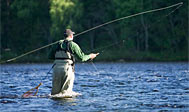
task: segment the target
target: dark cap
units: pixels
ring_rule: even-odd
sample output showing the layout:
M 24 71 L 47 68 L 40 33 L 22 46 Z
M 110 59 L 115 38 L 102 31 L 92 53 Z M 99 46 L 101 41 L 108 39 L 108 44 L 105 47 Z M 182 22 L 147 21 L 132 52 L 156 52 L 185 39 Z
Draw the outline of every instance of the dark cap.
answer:
M 64 32 L 64 37 L 67 37 L 72 34 L 75 34 L 75 32 L 72 32 L 71 29 L 66 29 Z

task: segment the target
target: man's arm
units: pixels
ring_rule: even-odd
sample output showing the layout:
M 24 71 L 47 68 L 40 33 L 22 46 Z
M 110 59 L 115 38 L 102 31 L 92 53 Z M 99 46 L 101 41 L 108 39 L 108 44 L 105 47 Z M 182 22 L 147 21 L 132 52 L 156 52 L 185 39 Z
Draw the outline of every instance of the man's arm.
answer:
M 91 55 L 87 55 L 83 53 L 81 49 L 75 42 L 71 42 L 70 47 L 74 55 L 75 53 L 77 57 L 83 61 L 87 61 L 87 60 L 91 59 Z

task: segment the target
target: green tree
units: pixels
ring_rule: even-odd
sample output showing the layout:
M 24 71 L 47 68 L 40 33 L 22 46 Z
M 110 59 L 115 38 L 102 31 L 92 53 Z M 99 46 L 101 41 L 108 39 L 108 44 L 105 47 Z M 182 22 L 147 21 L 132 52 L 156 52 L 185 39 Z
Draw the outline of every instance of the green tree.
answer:
M 0 26 L 1 40 L 1 59 L 14 57 L 26 52 L 58 40 L 63 39 L 63 33 L 66 28 L 70 28 L 77 33 L 78 33 L 104 23 L 124 16 L 127 16 L 144 11 L 168 6 L 180 2 L 184 2 L 183 6 L 176 10 L 171 14 L 167 16 L 174 8 L 138 16 L 110 24 L 94 30 L 75 38 L 75 41 L 80 44 L 85 51 L 89 51 L 109 45 L 122 40 L 126 40 L 125 44 L 109 47 L 103 55 L 100 55 L 98 59 L 105 60 L 119 60 L 117 59 L 135 60 L 187 60 L 188 52 L 188 0 L 177 0 L 176 2 L 172 0 L 130 0 L 104 0 L 100 1 L 96 0 L 1 0 L 1 22 Z M 44 56 L 48 50 L 48 49 L 35 53 L 31 56 L 32 60 L 36 57 L 42 56 L 45 61 Z M 96 51 L 97 52 L 103 49 Z M 42 58 L 37 59 L 41 60 Z
M 49 40 L 48 39 L 50 35 L 49 34 L 50 19 L 49 12 L 49 5 L 48 0 L 37 1 L 35 0 L 2 0 L 1 3 L 2 3 L 1 12 L 1 23 L 2 21 L 1 28 L 2 28 L 1 33 L 1 41 L 2 45 L 1 48 L 3 56 L 2 58 L 11 58 L 20 55 L 20 54 L 36 48 L 47 44 Z M 7 49 L 11 50 L 8 53 Z M 12 55 L 11 56 L 11 57 L 8 56 Z
M 52 23 L 51 28 L 51 35 L 54 40 L 64 39 L 63 38 L 63 34 L 65 29 L 70 28 L 74 30 L 74 31 L 78 31 L 80 24 L 77 23 L 79 23 L 80 17 L 82 13 L 82 5 L 77 1 L 79 0 L 50 0 L 50 14 Z
M 84 30 L 86 30 L 94 27 L 109 21 L 113 19 L 115 15 L 113 9 L 114 11 L 114 5 L 112 1 L 106 0 L 101 1 L 93 0 L 88 1 L 84 0 L 80 0 L 80 1 L 83 5 L 83 14 L 81 18 L 81 23 Z M 102 47 L 105 45 L 110 44 L 116 41 L 117 41 L 116 33 L 114 32 L 113 25 L 106 25 L 108 26 L 101 27 L 92 31 L 91 31 L 84 35 L 81 36 L 84 38 L 80 38 L 76 41 L 78 41 L 83 45 L 81 46 L 85 46 L 86 49 L 91 50 L 95 49 L 96 48 Z

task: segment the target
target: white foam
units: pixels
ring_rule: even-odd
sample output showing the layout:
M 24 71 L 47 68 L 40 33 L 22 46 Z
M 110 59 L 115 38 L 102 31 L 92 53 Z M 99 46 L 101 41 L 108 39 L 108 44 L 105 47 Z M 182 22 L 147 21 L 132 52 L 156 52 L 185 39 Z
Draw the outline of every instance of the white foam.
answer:
M 64 92 L 63 93 L 61 92 L 59 93 L 54 95 L 50 95 L 50 98 L 71 98 L 82 95 L 82 94 L 72 91 L 68 91 Z

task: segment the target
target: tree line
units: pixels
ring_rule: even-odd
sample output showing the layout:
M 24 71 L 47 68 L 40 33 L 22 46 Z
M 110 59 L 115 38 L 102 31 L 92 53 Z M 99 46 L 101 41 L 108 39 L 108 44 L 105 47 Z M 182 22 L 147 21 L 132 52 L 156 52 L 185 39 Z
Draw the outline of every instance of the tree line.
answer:
M 183 6 L 173 12 L 174 13 L 168 14 L 176 7 L 165 10 L 142 15 L 127 19 L 104 26 L 97 29 L 76 37 L 74 41 L 77 42 L 86 53 L 93 52 L 103 52 L 96 60 L 101 61 L 188 61 L 188 55 L 188 0 L 179 0 L 175 1 L 171 0 L 117 0 L 1 0 L 1 22 L 0 26 L 1 34 L 1 43 L 0 47 L 1 51 L 1 60 L 12 58 L 21 54 L 48 44 L 58 40 L 63 39 L 63 33 L 66 28 L 70 28 L 77 33 L 79 33 L 83 31 L 96 26 L 115 19 L 148 10 L 164 7 L 175 4 L 179 2 L 184 2 Z M 47 56 L 49 48 L 47 48 L 22 58 L 17 62 L 48 62 Z M 120 44 L 113 44 L 118 43 Z

